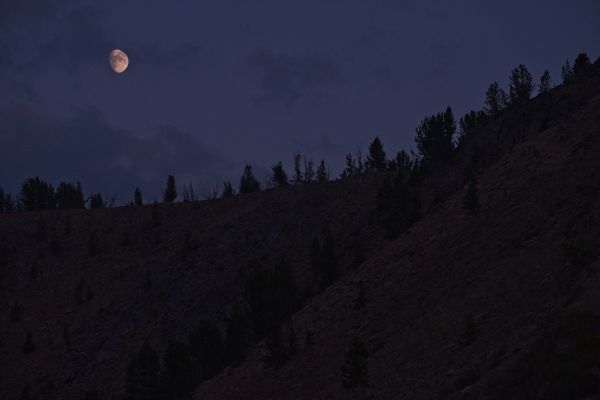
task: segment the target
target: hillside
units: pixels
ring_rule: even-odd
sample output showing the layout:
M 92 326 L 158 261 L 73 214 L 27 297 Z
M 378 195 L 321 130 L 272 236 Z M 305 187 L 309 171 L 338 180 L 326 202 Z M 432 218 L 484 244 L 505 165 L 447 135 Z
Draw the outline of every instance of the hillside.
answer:
M 456 159 L 453 167 L 430 177 L 421 186 L 426 214 L 396 240 L 388 240 L 375 211 L 377 191 L 389 174 L 370 174 L 329 183 L 279 189 L 204 202 L 94 210 L 37 212 L 0 215 L 0 302 L 4 310 L 0 340 L 0 397 L 4 399 L 41 398 L 79 399 L 94 391 L 101 400 L 124 392 L 127 363 L 146 339 L 162 354 L 170 340 L 187 335 L 202 318 L 223 326 L 233 303 L 242 297 L 245 274 L 252 263 L 267 264 L 284 255 L 300 293 L 315 293 L 291 319 L 298 339 L 297 352 L 279 368 L 264 364 L 264 342 L 259 341 L 246 361 L 199 385 L 195 399 L 304 399 L 308 398 L 503 399 L 551 398 L 547 394 L 582 386 L 600 392 L 596 363 L 582 364 L 581 342 L 587 353 L 600 355 L 599 275 L 600 199 L 600 65 L 597 61 L 584 77 L 507 111 L 480 127 Z M 338 279 L 323 292 L 313 291 L 310 261 L 311 241 L 331 231 L 338 260 Z M 357 338 L 364 342 L 368 351 L 368 387 L 353 392 L 340 386 L 345 349 Z M 478 178 L 479 213 L 467 216 L 462 206 L 465 190 L 464 169 L 475 146 L 482 158 Z M 367 299 L 363 308 L 354 307 L 360 281 Z M 34 350 L 22 351 L 30 332 Z M 441 201 L 433 201 L 434 194 L 442 193 Z

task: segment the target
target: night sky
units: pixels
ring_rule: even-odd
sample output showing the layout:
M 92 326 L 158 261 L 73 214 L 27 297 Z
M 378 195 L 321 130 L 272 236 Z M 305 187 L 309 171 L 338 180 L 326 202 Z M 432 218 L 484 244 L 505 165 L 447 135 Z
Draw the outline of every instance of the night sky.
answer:
M 91 1 L 77 0 L 0 0 L 0 185 L 14 193 L 25 178 L 38 175 L 56 184 L 61 180 L 81 181 L 85 192 L 100 191 L 123 202 L 131 199 L 134 187 L 140 185 L 147 199 L 157 198 L 168 174 L 175 175 L 179 184 L 192 182 L 199 193 L 228 178 L 237 186 L 244 163 L 252 163 L 259 178 L 264 179 L 270 165 L 282 159 L 289 169 L 294 150 L 305 153 L 316 161 L 325 158 L 335 176 L 340 173 L 346 153 L 365 148 L 376 134 L 382 139 L 389 154 L 413 147 L 414 127 L 425 116 L 452 105 L 458 119 L 465 111 L 482 108 L 484 90 L 495 79 L 505 87 L 510 69 L 524 62 L 537 80 L 545 68 L 550 70 L 554 83 L 560 83 L 560 65 L 585 50 L 593 61 L 600 55 L 600 4 L 599 0 L 520 1 L 278 0 L 153 1 L 149 0 Z M 130 68 L 120 76 L 110 69 L 107 58 L 113 48 L 123 49 L 130 57 Z

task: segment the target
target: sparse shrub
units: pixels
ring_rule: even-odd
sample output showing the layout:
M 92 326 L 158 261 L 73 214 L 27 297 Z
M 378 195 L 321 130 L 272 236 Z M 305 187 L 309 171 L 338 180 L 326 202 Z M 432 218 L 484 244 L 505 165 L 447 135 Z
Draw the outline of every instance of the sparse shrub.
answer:
M 472 215 L 478 212 L 479 206 L 479 200 L 477 190 L 477 181 L 475 176 L 472 176 L 469 181 L 463 202 L 463 207 L 466 211 L 468 215 Z
M 368 352 L 364 343 L 357 338 L 356 337 L 344 356 L 344 362 L 341 368 L 342 382 L 342 387 L 349 389 L 353 389 L 362 386 L 366 386 L 368 382 Z
M 253 174 L 251 165 L 246 165 L 242 176 L 240 182 L 239 192 L 242 194 L 256 192 L 260 190 L 260 184 Z
M 176 200 L 177 196 L 177 192 L 175 180 L 174 176 L 170 175 L 169 175 L 167 179 L 166 187 L 163 194 L 163 198 L 165 202 L 170 203 L 171 203 Z
M 24 354 L 28 354 L 34 351 L 36 347 L 33 341 L 32 333 L 30 331 L 26 336 L 26 338 L 24 343 L 22 347 L 22 351 Z

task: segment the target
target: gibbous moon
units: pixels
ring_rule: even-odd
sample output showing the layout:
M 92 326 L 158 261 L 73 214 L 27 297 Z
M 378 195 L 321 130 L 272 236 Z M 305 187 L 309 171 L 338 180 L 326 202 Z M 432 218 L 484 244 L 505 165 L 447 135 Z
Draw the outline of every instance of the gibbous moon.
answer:
M 109 56 L 109 62 L 112 70 L 119 74 L 123 73 L 127 68 L 129 64 L 129 60 L 127 55 L 124 51 L 117 49 L 112 50 Z

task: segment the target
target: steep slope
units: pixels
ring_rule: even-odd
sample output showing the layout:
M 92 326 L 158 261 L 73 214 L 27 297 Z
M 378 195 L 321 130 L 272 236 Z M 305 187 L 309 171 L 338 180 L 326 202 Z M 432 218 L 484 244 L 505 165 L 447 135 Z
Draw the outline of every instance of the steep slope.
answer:
M 596 316 L 600 301 L 597 286 L 600 282 L 598 251 L 600 244 L 600 83 L 597 62 L 594 74 L 576 85 L 556 89 L 550 98 L 536 99 L 526 107 L 538 107 L 540 101 L 552 105 L 553 100 L 574 106 L 561 110 L 559 120 L 553 114 L 551 127 L 535 132 L 512 132 L 506 149 L 479 176 L 479 195 L 482 206 L 477 215 L 467 216 L 462 207 L 463 189 L 453 195 L 399 239 L 308 303 L 293 319 L 299 339 L 311 330 L 312 344 L 301 342 L 298 354 L 281 369 L 265 368 L 258 354 L 239 368 L 229 370 L 200 386 L 196 399 L 295 399 L 318 398 L 483 399 L 579 398 L 599 392 L 596 363 L 578 365 L 587 357 L 597 355 L 600 331 Z M 345 350 L 356 337 L 364 341 L 370 354 L 368 359 L 369 387 L 354 393 L 342 388 L 340 372 Z M 357 282 L 363 282 L 368 304 L 358 311 L 353 308 Z M 513 119 L 517 125 L 522 112 L 518 110 L 492 123 L 496 126 Z
M 96 390 L 102 399 L 123 391 L 126 367 L 131 355 L 146 338 L 161 352 L 170 340 L 185 335 L 203 318 L 220 324 L 227 317 L 231 303 L 239 298 L 245 270 L 251 262 L 268 263 L 283 254 L 289 261 L 301 292 L 310 285 L 309 251 L 312 239 L 330 229 L 340 258 L 340 275 L 352 266 L 360 242 L 368 255 L 382 244 L 380 229 L 372 220 L 374 201 L 381 176 L 342 182 L 277 190 L 195 203 L 78 211 L 60 211 L 0 215 L 0 303 L 3 307 L 0 337 L 0 399 L 20 399 L 24 390 L 32 398 L 81 398 L 86 391 Z M 22 350 L 29 332 L 36 350 L 26 355 Z

